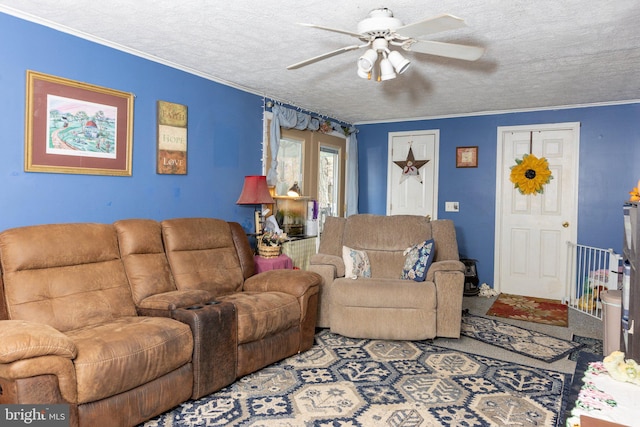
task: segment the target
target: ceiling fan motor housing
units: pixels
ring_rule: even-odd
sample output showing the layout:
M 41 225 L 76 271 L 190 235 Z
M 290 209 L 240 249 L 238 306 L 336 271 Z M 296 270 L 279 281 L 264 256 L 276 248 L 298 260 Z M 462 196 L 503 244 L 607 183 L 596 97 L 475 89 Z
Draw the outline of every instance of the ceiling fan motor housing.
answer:
M 403 26 L 403 23 L 398 19 L 393 17 L 392 11 L 386 8 L 378 8 L 380 9 L 375 9 L 370 12 L 368 17 L 358 23 L 357 28 L 358 33 L 372 37 L 384 37 L 389 35 L 397 29 Z

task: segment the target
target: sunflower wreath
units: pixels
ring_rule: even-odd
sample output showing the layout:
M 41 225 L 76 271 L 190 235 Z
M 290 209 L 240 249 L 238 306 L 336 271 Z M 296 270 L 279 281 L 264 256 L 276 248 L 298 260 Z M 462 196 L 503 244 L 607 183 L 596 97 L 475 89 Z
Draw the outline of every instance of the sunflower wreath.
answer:
M 552 178 L 547 159 L 543 157 L 539 158 L 532 154 L 524 154 L 522 159 L 516 159 L 516 165 L 511 167 L 511 172 L 510 179 L 521 194 L 528 194 L 543 193 L 545 184 L 549 183 Z

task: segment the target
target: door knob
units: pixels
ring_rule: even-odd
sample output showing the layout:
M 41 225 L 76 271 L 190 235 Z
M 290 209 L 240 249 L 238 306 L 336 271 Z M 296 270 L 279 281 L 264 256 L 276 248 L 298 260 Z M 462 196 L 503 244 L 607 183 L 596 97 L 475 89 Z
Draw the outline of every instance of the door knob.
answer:
M 568 228 L 569 226 L 569 222 L 565 222 L 567 221 L 563 222 L 562 227 L 564 228 Z

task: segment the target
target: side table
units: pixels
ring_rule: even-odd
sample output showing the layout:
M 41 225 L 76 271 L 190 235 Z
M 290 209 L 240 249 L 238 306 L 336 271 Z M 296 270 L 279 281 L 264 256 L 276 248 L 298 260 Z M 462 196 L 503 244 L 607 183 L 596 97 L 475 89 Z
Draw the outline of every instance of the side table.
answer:
M 291 258 L 285 254 L 281 254 L 280 256 L 272 258 L 265 258 L 258 255 L 254 256 L 255 267 L 256 273 L 272 270 L 279 269 L 293 269 L 293 262 Z

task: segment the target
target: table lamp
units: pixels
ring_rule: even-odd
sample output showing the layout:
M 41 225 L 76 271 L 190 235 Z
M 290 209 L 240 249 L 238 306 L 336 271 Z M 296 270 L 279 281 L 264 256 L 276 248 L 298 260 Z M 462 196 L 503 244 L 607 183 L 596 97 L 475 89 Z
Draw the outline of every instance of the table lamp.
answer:
M 265 204 L 271 204 L 276 203 L 270 193 L 267 185 L 266 176 L 245 176 L 243 188 L 240 196 L 236 203 L 242 205 L 255 205 L 256 208 L 254 216 L 255 224 L 255 233 L 260 234 L 262 230 L 261 224 L 262 222 L 260 205 Z
M 288 196 L 293 197 L 300 197 L 301 193 L 301 190 L 299 186 L 297 180 L 289 189 L 287 193 Z

